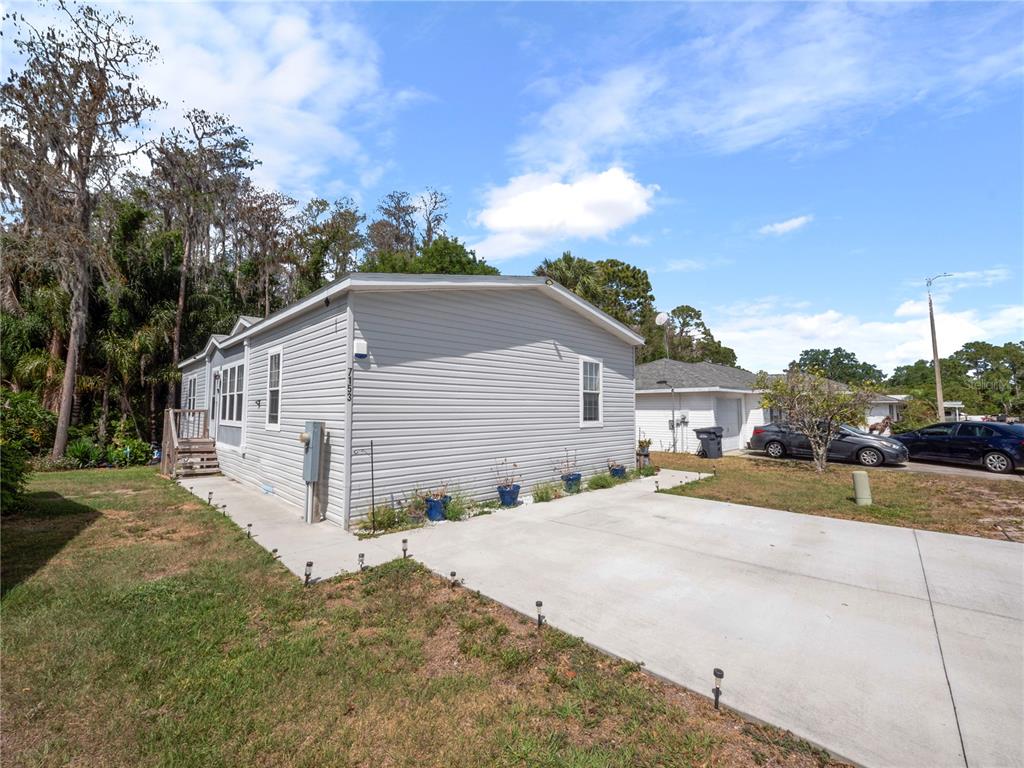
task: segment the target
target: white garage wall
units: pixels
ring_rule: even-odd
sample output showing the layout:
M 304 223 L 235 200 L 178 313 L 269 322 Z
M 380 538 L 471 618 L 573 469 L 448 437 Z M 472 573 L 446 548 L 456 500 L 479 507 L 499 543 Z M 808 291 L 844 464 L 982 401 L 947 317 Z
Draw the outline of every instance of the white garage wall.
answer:
M 717 425 L 730 428 L 723 436 L 723 450 L 736 450 L 744 447 L 751 437 L 754 427 L 765 423 L 764 414 L 760 405 L 760 396 L 721 392 L 679 393 L 675 394 L 676 416 L 685 415 L 689 422 L 679 428 L 676 437 L 678 451 L 695 453 L 700 445 L 694 430 Z M 636 392 L 636 415 L 637 439 L 648 438 L 652 440 L 652 451 L 670 451 L 672 447 L 672 432 L 669 427 L 672 414 L 672 394 L 647 394 Z M 731 413 L 735 415 L 742 414 L 742 424 L 736 425 L 737 418 L 727 425 L 724 418 Z M 720 425 L 716 417 L 716 399 L 719 411 Z

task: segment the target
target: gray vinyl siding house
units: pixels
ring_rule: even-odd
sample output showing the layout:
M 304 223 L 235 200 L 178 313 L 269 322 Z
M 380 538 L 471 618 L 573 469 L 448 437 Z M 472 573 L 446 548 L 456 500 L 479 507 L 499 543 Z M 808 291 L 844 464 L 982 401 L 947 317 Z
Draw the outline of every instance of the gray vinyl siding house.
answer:
M 505 459 L 517 463 L 524 495 L 539 483 L 556 480 L 566 449 L 585 475 L 606 471 L 609 459 L 633 467 L 635 458 L 634 350 L 644 339 L 560 286 L 540 277 L 353 274 L 262 320 L 242 317 L 228 337 L 212 337 L 202 352 L 182 363 L 182 407 L 187 407 L 190 379 L 195 379 L 196 407 L 207 408 L 222 473 L 280 498 L 302 511 L 307 490 L 302 478 L 303 447 L 298 438 L 307 420 L 324 422 L 327 435 L 324 476 L 318 487 L 318 508 L 325 519 L 346 526 L 369 513 L 372 483 L 377 505 L 443 484 L 479 499 L 496 498 L 495 461 Z M 584 363 L 589 372 L 599 371 L 599 391 L 584 419 Z M 269 361 L 279 363 L 277 424 L 272 421 Z M 374 457 L 372 479 L 369 449 L 372 440 Z

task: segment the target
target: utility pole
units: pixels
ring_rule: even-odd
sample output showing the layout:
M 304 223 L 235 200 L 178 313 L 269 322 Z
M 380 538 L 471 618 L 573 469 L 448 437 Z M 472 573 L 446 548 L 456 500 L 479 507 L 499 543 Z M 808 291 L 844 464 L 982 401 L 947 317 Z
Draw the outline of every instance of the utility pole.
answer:
M 936 280 L 945 277 L 950 277 L 951 273 L 943 273 L 926 279 L 926 284 L 928 296 L 928 305 L 935 379 L 937 410 L 937 418 L 941 421 L 945 421 L 945 411 L 941 375 L 940 360 L 937 345 L 933 305 L 931 290 L 932 283 Z

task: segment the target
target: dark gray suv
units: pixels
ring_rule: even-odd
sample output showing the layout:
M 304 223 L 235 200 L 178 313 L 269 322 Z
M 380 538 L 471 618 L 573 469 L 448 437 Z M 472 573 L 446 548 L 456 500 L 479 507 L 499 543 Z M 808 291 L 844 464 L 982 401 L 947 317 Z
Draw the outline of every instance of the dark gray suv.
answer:
M 828 456 L 829 461 L 845 461 L 856 462 L 868 467 L 907 462 L 909 455 L 906 446 L 893 438 L 870 434 L 847 425 L 842 425 L 829 447 Z M 749 447 L 754 450 L 763 450 L 769 457 L 778 458 L 786 456 L 803 457 L 812 455 L 810 443 L 805 435 L 783 424 L 774 423 L 754 428 Z

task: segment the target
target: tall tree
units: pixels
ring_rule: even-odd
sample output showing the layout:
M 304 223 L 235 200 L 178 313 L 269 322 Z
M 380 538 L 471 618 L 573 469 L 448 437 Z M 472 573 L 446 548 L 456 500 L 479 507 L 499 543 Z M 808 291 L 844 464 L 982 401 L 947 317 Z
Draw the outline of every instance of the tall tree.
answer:
M 294 295 L 289 298 L 295 299 L 319 288 L 330 280 L 337 279 L 355 268 L 359 254 L 365 246 L 366 239 L 361 230 L 365 217 L 350 198 L 343 198 L 330 204 L 323 198 L 314 198 L 305 206 L 295 222 L 296 230 L 295 248 L 296 270 L 293 282 Z
M 368 255 L 371 260 L 385 254 L 395 254 L 411 259 L 415 257 L 417 248 L 417 235 L 416 220 L 417 206 L 409 194 L 403 191 L 394 191 L 387 194 L 380 202 L 377 209 L 379 217 L 369 225 L 367 236 L 368 240 Z
M 547 277 L 592 303 L 597 303 L 601 301 L 601 279 L 597 264 L 584 258 L 574 257 L 570 251 L 564 251 L 561 256 L 555 259 L 544 259 L 533 271 L 534 275 Z
M 62 283 L 69 296 L 69 331 L 57 424 L 52 455 L 62 457 L 68 440 L 80 354 L 86 337 L 91 277 L 101 258 L 92 235 L 92 222 L 100 192 L 109 187 L 130 153 L 136 151 L 131 132 L 160 101 L 138 85 L 135 67 L 153 59 L 157 50 L 152 43 L 130 33 L 131 21 L 119 12 L 102 13 L 87 5 L 70 8 L 64 0 L 58 0 L 58 9 L 68 23 L 65 27 L 38 30 L 21 16 L 10 15 L 18 34 L 13 43 L 26 61 L 21 72 L 12 72 L 0 91 L 4 115 L 8 118 L 0 130 L 0 148 L 4 156 L 2 183 L 5 210 L 16 212 L 43 255 L 56 260 Z
M 444 235 L 444 226 L 447 219 L 447 211 L 448 201 L 446 196 L 441 192 L 429 187 L 426 192 L 418 198 L 419 209 L 424 221 L 422 248 L 428 248 L 436 238 Z
M 202 244 L 208 242 L 216 205 L 238 182 L 238 172 L 253 168 L 254 162 L 250 156 L 250 141 L 225 116 L 194 108 L 186 114 L 185 129 L 173 129 L 162 137 L 148 152 L 153 168 L 152 176 L 159 189 L 158 196 L 165 200 L 181 233 L 183 254 L 179 270 L 179 283 L 176 314 L 172 342 L 172 366 L 176 366 L 180 358 L 182 328 L 184 320 L 188 280 L 195 263 L 196 250 Z M 169 385 L 169 403 L 177 401 L 177 381 L 173 379 Z
M 287 265 L 294 262 L 292 251 L 294 240 L 294 218 L 291 213 L 296 203 L 294 199 L 280 193 L 250 187 L 241 200 L 238 225 L 248 244 L 248 256 L 244 264 L 251 294 L 255 293 L 259 299 L 260 312 L 266 317 L 271 313 L 274 298 L 284 300 L 278 290 L 278 283 L 286 274 Z
M 805 371 L 814 370 L 831 379 L 848 384 L 863 384 L 869 382 L 881 382 L 885 376 L 878 367 L 866 362 L 859 361 L 856 355 L 840 347 L 831 350 L 825 349 L 810 349 L 802 351 L 797 361 L 790 363 Z
M 652 287 L 646 270 L 615 259 L 597 261 L 600 292 L 600 308 L 613 317 L 627 325 L 638 327 L 655 315 Z

